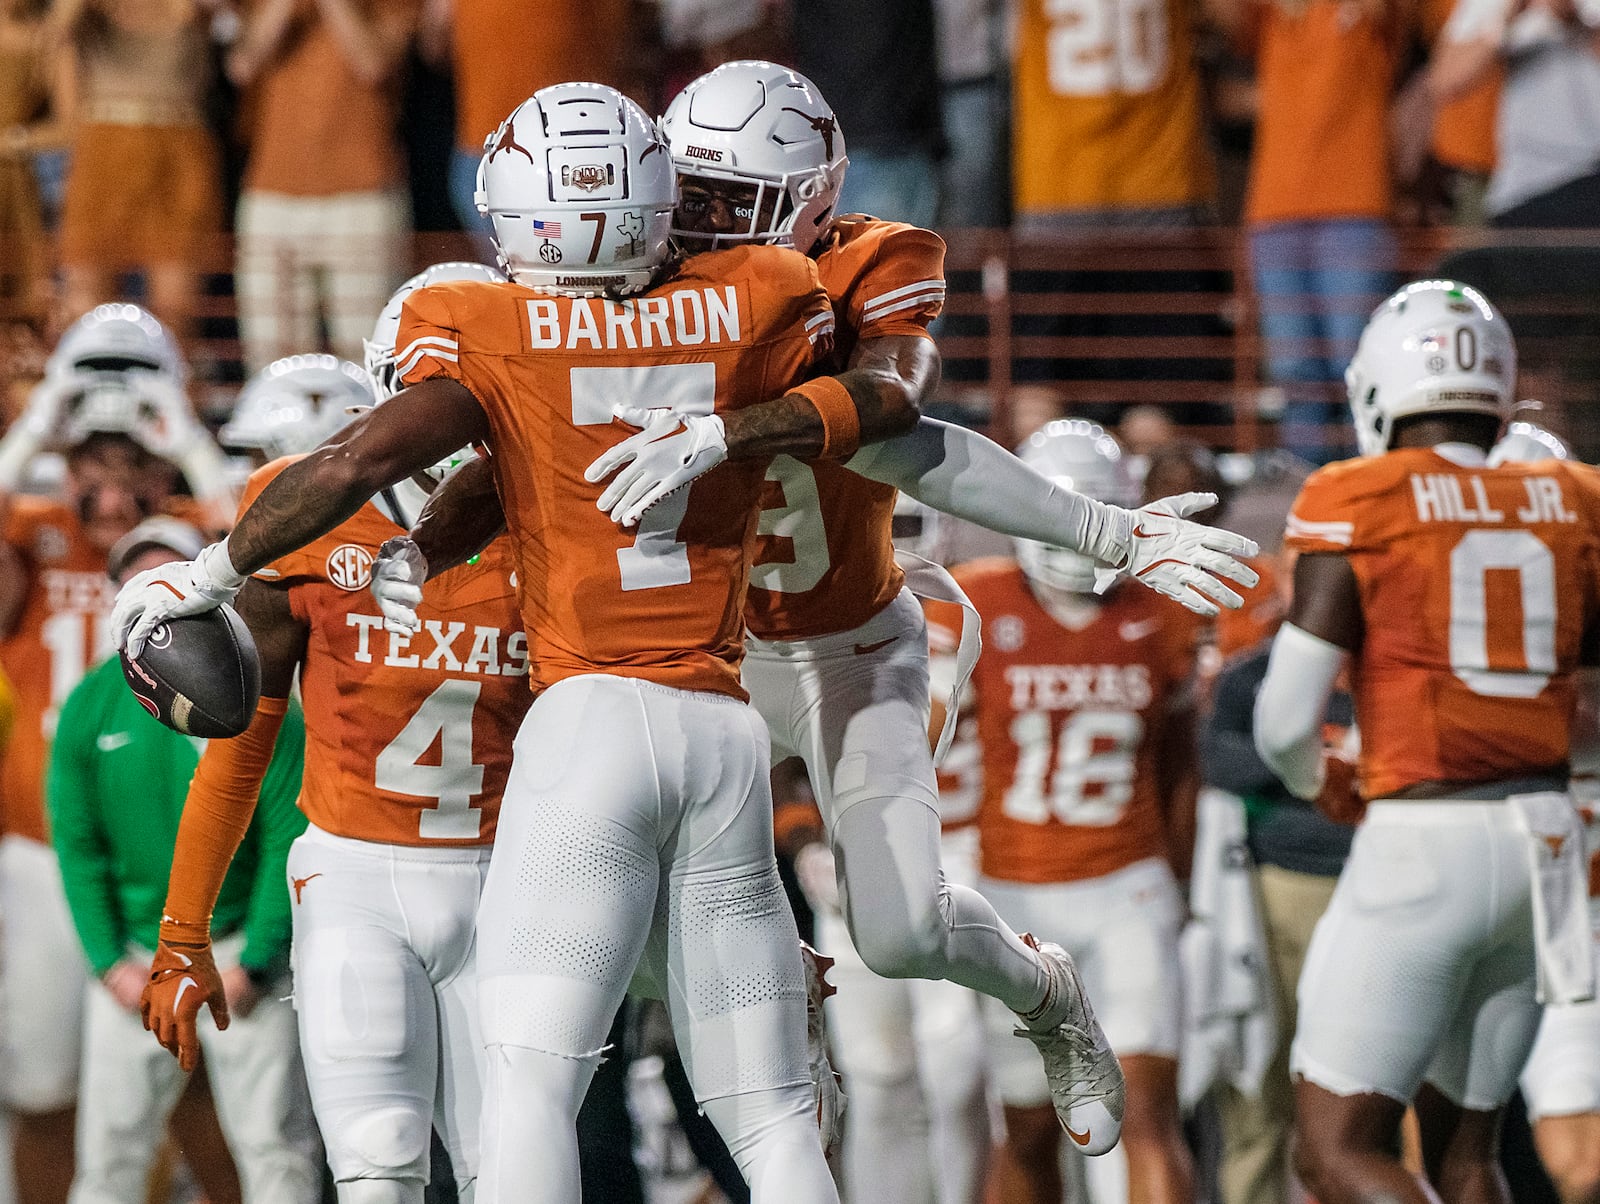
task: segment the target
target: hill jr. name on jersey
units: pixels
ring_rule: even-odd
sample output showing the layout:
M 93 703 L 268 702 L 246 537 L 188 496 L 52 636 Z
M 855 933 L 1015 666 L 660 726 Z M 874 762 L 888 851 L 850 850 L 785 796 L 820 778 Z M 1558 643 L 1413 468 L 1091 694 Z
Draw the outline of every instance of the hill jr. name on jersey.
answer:
M 1467 479 L 1465 491 L 1460 477 L 1451 474 L 1411 474 L 1412 493 L 1419 521 L 1498 523 L 1506 521 L 1506 512 L 1491 505 L 1482 477 L 1474 475 Z M 1553 478 L 1529 476 L 1522 479 L 1527 504 L 1514 509 L 1515 520 L 1525 524 L 1547 522 L 1574 523 L 1579 516 L 1565 507 L 1559 482 Z
M 383 666 L 481 675 L 524 676 L 528 674 L 527 636 L 521 629 L 506 632 L 497 627 L 431 619 L 424 620 L 421 632 L 411 633 L 383 629 L 383 616 L 351 612 L 346 615 L 346 625 L 357 630 L 357 644 L 354 658 L 358 663 L 372 664 L 381 644 Z

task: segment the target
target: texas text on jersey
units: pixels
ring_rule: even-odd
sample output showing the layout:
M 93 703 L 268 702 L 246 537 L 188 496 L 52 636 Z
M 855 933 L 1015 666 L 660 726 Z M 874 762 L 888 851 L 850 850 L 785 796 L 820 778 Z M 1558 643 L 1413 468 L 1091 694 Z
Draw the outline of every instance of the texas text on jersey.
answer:
M 491 843 L 516 731 L 529 704 L 527 643 L 516 604 L 515 574 L 507 540 L 495 540 L 475 562 L 450 570 L 431 583 L 418 609 L 424 628 L 415 635 L 386 631 L 367 588 L 378 547 L 401 530 L 369 503 L 329 534 L 265 568 L 257 576 L 288 591 L 291 610 L 312 632 L 300 679 L 308 719 L 302 808 L 316 827 L 342 837 L 399 845 L 462 845 Z M 292 460 L 271 463 L 251 476 L 245 506 Z
M 955 575 L 986 620 L 986 641 L 972 679 L 983 751 L 983 793 L 979 818 L 982 871 L 986 877 L 1026 883 L 1067 882 L 1102 876 L 1145 859 L 1167 855 L 1164 809 L 1159 776 L 1159 739 L 1146 737 L 1183 698 L 1194 664 L 1195 625 L 1178 606 L 1147 591 L 1119 590 L 1109 596 L 1088 626 L 1074 632 L 1059 622 L 1035 599 L 1019 566 L 1008 560 L 967 565 Z

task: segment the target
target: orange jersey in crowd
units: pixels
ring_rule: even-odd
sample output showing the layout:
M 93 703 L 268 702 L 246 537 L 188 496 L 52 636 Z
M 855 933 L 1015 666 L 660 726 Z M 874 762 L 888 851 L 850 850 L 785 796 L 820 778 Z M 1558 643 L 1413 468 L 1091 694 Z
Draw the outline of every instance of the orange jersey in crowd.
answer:
M 107 555 L 88 540 L 74 510 L 62 504 L 39 498 L 19 496 L 13 501 L 3 538 L 21 555 L 30 583 L 14 631 L 0 642 L 0 663 L 14 684 L 16 711 L 13 737 L 0 762 L 0 831 L 41 841 L 47 840 L 43 795 L 44 777 L 58 710 L 87 669 L 113 651 L 109 617 L 117 588 L 106 575 Z
M 1082 630 L 1071 630 L 1049 614 L 1034 596 L 1016 562 L 990 560 L 956 569 L 955 575 L 984 619 L 984 647 L 971 681 L 977 729 L 982 751 L 983 790 L 979 818 L 982 873 L 991 878 L 1030 883 L 1066 882 L 1101 876 L 1168 851 L 1158 766 L 1163 754 L 1160 738 L 1166 719 L 1188 694 L 1195 658 L 1195 622 L 1176 604 L 1151 591 L 1124 585 L 1105 598 L 1098 614 Z
M 1198 5 L 1191 0 L 1022 0 L 1015 37 L 1013 137 L 1015 202 L 1018 213 L 1187 206 L 1210 200 L 1212 172 L 1202 117 L 1202 98 L 1193 31 Z
M 310 631 L 300 675 L 307 744 L 300 806 L 312 823 L 336 835 L 380 843 L 422 846 L 492 843 L 515 735 L 529 706 L 527 642 L 516 603 L 514 566 L 507 541 L 497 538 L 473 564 L 461 565 L 428 582 L 417 612 L 424 628 L 414 635 L 388 631 L 367 587 L 379 545 L 404 532 L 369 503 L 331 532 L 259 571 L 260 580 L 287 589 L 291 611 Z M 268 465 L 252 475 L 243 504 L 247 506 L 292 459 Z
M 1353 667 L 1362 795 L 1375 800 L 1422 782 L 1490 783 L 1566 768 L 1581 640 L 1600 614 L 1600 472 L 1568 461 L 1465 467 L 1434 449 L 1407 449 L 1327 466 L 1307 479 L 1288 519 L 1287 544 L 1302 552 L 1340 553 L 1351 563 L 1359 586 L 1365 634 Z
M 612 419 L 615 405 L 668 406 L 697 414 L 731 410 L 777 397 L 804 379 L 831 343 L 832 311 L 810 260 L 789 249 L 751 246 L 693 257 L 669 281 L 625 302 L 549 296 L 514 284 L 447 283 L 414 292 L 404 306 L 396 346 L 405 385 L 442 375 L 460 381 L 478 397 L 490 421 L 492 462 L 515 550 L 524 623 L 530 635 L 534 691 L 575 674 L 609 673 L 746 698 L 737 673 L 743 650 L 743 611 L 765 462 L 728 462 L 649 510 L 636 530 L 623 531 L 595 504 L 603 486 L 586 482 L 582 473 L 595 458 L 633 432 Z
M 746 610 L 746 626 L 759 639 L 790 641 L 814 638 L 853 629 L 866 622 L 898 594 L 904 577 L 894 562 L 890 528 L 896 490 L 858 476 L 834 462 L 804 462 L 781 456 L 773 464 L 764 487 L 759 543 Z M 945 294 L 943 242 L 937 235 L 913 226 L 853 214 L 837 220 L 815 265 L 838 321 L 839 362 L 845 363 L 859 340 L 892 336 L 928 337 L 927 327 L 940 312 Z

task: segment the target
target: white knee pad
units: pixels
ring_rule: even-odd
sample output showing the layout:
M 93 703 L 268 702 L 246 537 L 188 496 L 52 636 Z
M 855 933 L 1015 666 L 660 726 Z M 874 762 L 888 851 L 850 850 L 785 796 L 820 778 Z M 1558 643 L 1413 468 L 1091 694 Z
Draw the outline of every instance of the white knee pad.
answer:
M 350 1115 L 341 1128 L 340 1141 L 355 1155 L 376 1169 L 403 1170 L 427 1158 L 431 1126 L 427 1118 L 410 1109 L 399 1107 L 389 1107 Z
M 424 1183 L 418 1179 L 356 1179 L 337 1183 L 337 1198 L 340 1204 L 422 1204 L 424 1197 Z

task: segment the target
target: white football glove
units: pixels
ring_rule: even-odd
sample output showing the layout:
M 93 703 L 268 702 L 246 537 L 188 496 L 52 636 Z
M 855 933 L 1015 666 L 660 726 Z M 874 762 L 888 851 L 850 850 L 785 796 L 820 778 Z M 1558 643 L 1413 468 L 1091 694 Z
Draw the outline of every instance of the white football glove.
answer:
M 193 562 L 170 562 L 134 575 L 118 592 L 111 618 L 117 646 L 137 658 L 152 630 L 168 620 L 204 613 L 232 600 L 247 579 L 233 568 L 225 539 L 205 547 Z
M 1258 572 L 1234 558 L 1252 556 L 1260 552 L 1256 542 L 1222 529 L 1185 521 L 1185 516 L 1213 507 L 1219 500 L 1214 493 L 1192 492 L 1161 499 L 1129 513 L 1124 559 L 1113 567 L 1096 568 L 1095 593 L 1104 593 L 1123 573 L 1205 617 L 1215 616 L 1221 607 L 1238 609 L 1243 599 L 1219 578 L 1226 578 L 1248 588 L 1259 582 Z
M 377 557 L 373 564 L 369 589 L 384 616 L 384 626 L 387 630 L 403 633 L 416 633 L 422 626 L 415 609 L 423 597 L 422 585 L 427 577 L 427 563 L 417 544 L 407 536 L 390 538 L 380 546 Z
M 624 528 L 632 528 L 650 507 L 727 459 L 724 423 L 719 415 L 682 415 L 663 409 L 618 408 L 617 417 L 630 425 L 643 426 L 640 431 L 598 457 L 585 471 L 585 479 L 594 484 L 616 473 L 599 498 L 596 505 Z

